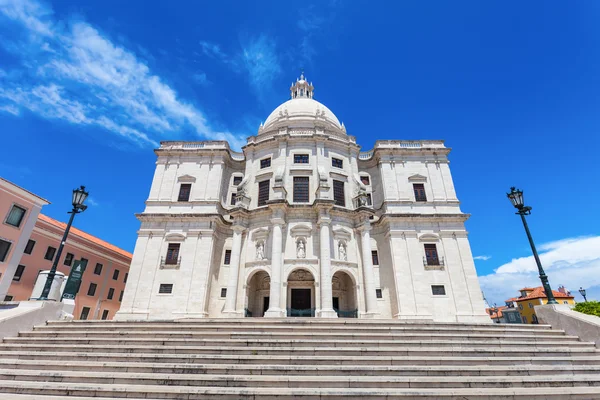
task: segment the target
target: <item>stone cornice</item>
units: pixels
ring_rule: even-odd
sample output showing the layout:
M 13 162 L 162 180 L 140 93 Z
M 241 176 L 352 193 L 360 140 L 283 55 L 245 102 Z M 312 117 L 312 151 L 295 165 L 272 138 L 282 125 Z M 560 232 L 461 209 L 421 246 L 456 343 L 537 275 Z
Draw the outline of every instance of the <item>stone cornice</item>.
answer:
M 440 213 L 432 214 L 424 214 L 402 213 L 390 213 L 381 215 L 378 221 L 372 223 L 375 224 L 380 224 L 391 221 L 395 220 L 412 221 L 416 221 L 423 222 L 421 221 L 434 222 L 460 222 L 464 223 L 470 216 L 470 214 L 459 213 L 455 214 L 444 214 Z

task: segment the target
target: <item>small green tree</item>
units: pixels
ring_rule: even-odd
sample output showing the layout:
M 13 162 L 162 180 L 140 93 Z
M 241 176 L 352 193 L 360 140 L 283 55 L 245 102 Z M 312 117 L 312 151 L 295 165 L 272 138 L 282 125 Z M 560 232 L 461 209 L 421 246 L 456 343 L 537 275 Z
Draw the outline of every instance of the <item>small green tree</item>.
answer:
M 598 301 L 587 301 L 589 302 L 585 302 L 577 303 L 575 307 L 573 308 L 574 310 L 585 314 L 592 315 L 600 317 L 600 302 Z

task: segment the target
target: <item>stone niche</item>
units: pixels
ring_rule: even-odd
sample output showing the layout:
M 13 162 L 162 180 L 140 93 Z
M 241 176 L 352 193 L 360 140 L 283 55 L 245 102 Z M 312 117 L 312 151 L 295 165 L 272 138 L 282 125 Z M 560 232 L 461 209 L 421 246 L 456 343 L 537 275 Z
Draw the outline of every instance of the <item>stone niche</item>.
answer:
M 301 259 L 312 258 L 308 256 L 312 253 L 312 247 L 309 240 L 311 236 L 312 232 L 312 227 L 306 224 L 299 223 L 293 226 L 290 230 L 290 234 L 293 239 L 294 245 L 294 253 L 291 258 L 294 259 Z M 309 246 L 311 251 L 309 253 Z

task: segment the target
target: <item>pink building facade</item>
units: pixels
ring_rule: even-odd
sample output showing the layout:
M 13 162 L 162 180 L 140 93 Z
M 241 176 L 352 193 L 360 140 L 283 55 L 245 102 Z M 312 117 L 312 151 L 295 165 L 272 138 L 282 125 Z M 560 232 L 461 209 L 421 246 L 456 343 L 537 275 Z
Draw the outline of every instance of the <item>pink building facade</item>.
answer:
M 132 254 L 72 226 L 56 270 L 68 276 L 75 260 L 87 259 L 87 268 L 83 276 L 79 292 L 75 299 L 75 309 L 73 313 L 76 319 L 111 319 L 119 309 L 128 275 Z M 7 301 L 22 301 L 29 300 L 39 273 L 52 267 L 66 224 L 39 213 L 39 209 L 31 223 L 31 229 L 22 233 L 18 240 L 7 234 L 13 232 L 3 225 L 0 237 L 19 242 L 10 269 L 8 262 L 0 263 L 1 281 L 8 281 L 7 289 L 0 299 Z M 10 212 L 10 201 L 2 200 L 0 214 L 5 220 Z M 25 221 L 20 225 L 25 226 Z

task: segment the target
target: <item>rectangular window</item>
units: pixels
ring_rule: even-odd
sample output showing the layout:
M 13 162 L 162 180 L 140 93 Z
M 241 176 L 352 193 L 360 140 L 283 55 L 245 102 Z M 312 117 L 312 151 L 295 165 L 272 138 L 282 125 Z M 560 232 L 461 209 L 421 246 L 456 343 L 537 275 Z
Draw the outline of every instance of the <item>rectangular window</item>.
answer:
M 266 158 L 261 160 L 260 161 L 260 167 L 261 169 L 270 167 L 271 165 L 271 158 Z
M 366 194 L 367 198 L 367 204 L 368 206 L 372 206 L 372 197 L 371 193 L 368 193 Z
M 113 273 L 112 279 L 114 280 L 118 280 L 118 279 L 120 272 L 119 270 L 115 269 Z
M 101 318 L 102 320 L 106 320 L 108 318 L 109 310 L 103 310 L 102 316 Z
M 101 275 L 103 267 L 104 266 L 100 263 L 97 263 L 94 269 L 94 274 L 97 275 Z
M 11 295 L 6 295 L 4 299 L 4 301 L 11 301 L 13 300 L 13 296 Z
M 527 318 L 528 317 L 524 316 L 522 317 L 523 323 L 527 324 L 528 323 Z
M 119 296 L 119 300 L 117 301 L 122 302 L 124 294 L 124 291 L 121 291 Z
M 523 310 L 523 308 L 522 304 L 519 304 L 519 309 L 522 310 Z
M 127 283 L 128 276 L 128 272 L 126 272 L 124 276 L 124 283 Z
M 11 246 L 11 242 L 10 242 L 0 239 L 0 262 L 6 261 L 5 260 L 9 252 Z
M 305 177 L 293 177 L 293 201 L 300 203 L 309 203 L 309 177 Z
M 225 298 L 227 293 L 227 288 L 221 288 L 221 298 Z
M 179 257 L 180 243 L 170 243 L 168 246 L 167 254 L 166 258 L 165 263 L 169 265 L 176 265 L 178 262 Z
M 88 296 L 94 296 L 96 291 L 97 286 L 98 285 L 94 283 L 90 283 L 87 293 Z
M 343 168 L 343 160 L 341 159 L 336 158 L 332 158 L 332 167 L 341 168 Z
M 13 281 L 20 281 L 23 273 L 25 269 L 25 266 L 23 265 L 18 265 L 18 266 L 13 277 Z
M 114 290 L 115 292 L 114 288 L 109 288 L 109 293 L 108 291 L 107 298 L 108 300 L 112 300 L 114 295 Z
M 44 257 L 44 259 L 52 261 L 56 252 L 57 249 L 51 246 L 49 246 Z
M 377 250 L 372 250 L 372 264 L 375 265 L 379 265 L 378 253 Z
M 563 301 L 563 304 L 569 304 L 568 301 L 564 300 L 566 301 Z
M 87 320 L 88 316 L 89 316 L 90 308 L 88 307 L 83 307 L 80 315 L 80 319 L 83 320 Z
M 230 265 L 231 259 L 231 250 L 225 250 L 224 260 L 223 264 L 226 265 Z
M 32 252 L 36 243 L 34 240 L 29 239 L 24 251 L 25 254 L 32 254 Z
M 363 184 L 367 186 L 371 185 L 370 184 L 370 178 L 367 176 L 360 176 L 360 179 Z
M 243 177 L 241 176 L 234 176 L 233 179 L 233 184 L 234 186 L 238 186 L 242 181 Z
M 529 301 L 528 305 L 530 309 L 533 309 L 534 307 L 532 303 L 530 302 Z
M 24 218 L 26 211 L 27 210 L 23 208 L 16 205 L 13 205 L 7 217 L 5 222 L 8 224 L 18 228 L 21 224 Z
M 172 294 L 173 284 L 160 284 L 159 289 L 159 293 L 162 294 Z
M 437 250 L 436 244 L 425 244 L 424 246 L 427 266 L 428 265 L 440 265 Z
M 308 164 L 309 162 L 309 155 L 307 154 L 295 154 L 294 157 L 294 163 L 297 164 Z
M 422 202 L 426 202 L 427 200 L 425 191 L 424 184 L 413 184 L 413 189 L 415 197 L 415 201 Z
M 189 201 L 191 190 L 191 184 L 181 184 L 178 196 L 178 201 L 181 202 L 185 202 Z
M 70 253 L 67 253 L 64 260 L 64 265 L 71 266 L 74 258 L 74 254 Z
M 344 182 L 336 180 L 333 180 L 333 190 L 335 205 L 345 207 L 345 199 L 344 186 Z
M 446 295 L 445 289 L 444 285 L 433 285 L 431 286 L 432 290 L 432 294 L 435 295 Z
M 267 180 L 259 182 L 258 205 L 259 206 L 264 206 L 269 199 L 269 186 L 270 180 Z
M 382 291 L 382 289 L 376 289 L 376 298 L 380 299 L 383 298 Z
M 237 194 L 235 193 L 233 193 L 231 194 L 230 205 L 234 206 L 236 203 L 236 198 Z

